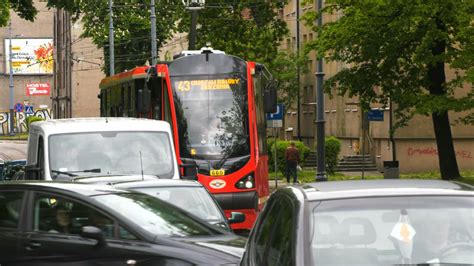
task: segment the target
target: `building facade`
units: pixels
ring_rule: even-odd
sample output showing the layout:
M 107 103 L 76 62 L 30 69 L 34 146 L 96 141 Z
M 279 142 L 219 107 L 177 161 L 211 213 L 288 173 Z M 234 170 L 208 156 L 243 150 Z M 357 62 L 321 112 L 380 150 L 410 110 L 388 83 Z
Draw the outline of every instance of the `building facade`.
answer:
M 52 105 L 50 97 L 53 84 L 53 66 L 54 62 L 53 53 L 53 26 L 54 14 L 52 10 L 48 10 L 45 2 L 33 1 L 38 10 L 37 19 L 33 22 L 29 22 L 17 16 L 15 12 L 10 11 L 11 19 L 10 27 L 8 26 L 0 28 L 0 135 L 6 135 L 11 133 L 10 122 L 12 118 L 10 115 L 10 106 L 13 104 L 14 113 L 13 118 L 14 132 L 26 132 L 26 117 L 33 115 L 40 116 L 48 119 L 52 116 L 51 111 Z M 10 36 L 11 38 L 11 59 L 13 78 L 13 101 L 10 101 Z
M 97 96 L 99 93 L 99 83 L 105 76 L 101 69 L 104 63 L 103 56 L 103 50 L 96 47 L 90 38 L 82 38 L 83 26 L 80 21 L 72 21 L 70 14 L 62 9 L 57 9 L 54 14 L 54 30 L 55 64 L 54 87 L 52 95 L 53 112 L 55 117 L 59 118 L 82 117 L 94 117 L 100 115 L 100 102 Z

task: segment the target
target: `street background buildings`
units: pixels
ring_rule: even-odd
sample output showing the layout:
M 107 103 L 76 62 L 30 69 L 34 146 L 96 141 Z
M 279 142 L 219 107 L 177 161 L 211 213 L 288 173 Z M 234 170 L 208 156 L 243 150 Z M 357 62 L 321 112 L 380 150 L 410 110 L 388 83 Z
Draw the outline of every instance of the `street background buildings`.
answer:
M 28 39 L 49 38 L 54 39 L 54 74 L 36 74 L 32 73 L 14 76 L 15 93 L 13 102 L 32 105 L 35 111 L 42 109 L 50 116 L 57 118 L 93 116 L 99 116 L 99 82 L 105 76 L 100 68 L 104 65 L 103 51 L 95 46 L 90 39 L 81 38 L 82 26 L 80 22 L 72 22 L 70 16 L 62 10 L 48 10 L 44 2 L 34 1 L 40 13 L 34 23 L 23 20 L 12 12 L 12 36 L 19 39 Z M 372 108 L 383 112 L 384 120 L 369 122 L 367 130 L 363 130 L 363 117 L 358 98 L 343 97 L 335 95 L 331 98 L 325 94 L 325 104 L 326 136 L 335 136 L 342 141 L 341 156 L 368 154 L 379 170 L 383 170 L 383 161 L 392 161 L 392 145 L 389 139 L 389 129 L 388 118 L 391 111 L 387 106 L 373 105 Z M 396 153 L 401 172 L 411 172 L 430 171 L 438 169 L 438 152 L 436 145 L 431 117 L 417 116 L 406 127 L 397 129 L 395 133 Z M 316 102 L 315 84 L 316 54 L 311 51 L 308 62 L 308 71 L 300 76 L 300 108 L 295 105 L 285 111 L 284 127 L 280 129 L 279 136 L 282 138 L 297 139 L 299 130 L 302 141 L 314 150 L 316 130 L 315 126 Z M 473 125 L 455 124 L 459 114 L 450 113 L 454 143 L 460 170 L 474 170 L 474 129 Z M 0 65 L 0 134 L 8 134 L 9 79 L 4 45 L 9 33 L 6 26 L 0 29 L 0 57 L 2 61 Z M 296 0 L 290 0 L 284 8 L 278 11 L 278 15 L 287 23 L 290 33 L 281 42 L 280 49 L 292 51 L 296 50 Z M 188 47 L 187 34 L 175 34 L 163 47 L 158 47 L 160 60 L 172 60 L 173 56 Z M 26 95 L 26 86 L 30 83 L 50 83 L 50 91 L 48 95 L 41 95 L 30 96 Z M 301 52 L 306 43 L 318 37 L 312 32 L 301 21 L 299 35 Z M 324 62 L 325 79 L 330 77 L 346 66 L 341 62 Z M 300 7 L 300 17 L 310 10 L 315 10 L 316 1 L 312 4 Z M 325 15 L 323 19 L 324 23 L 338 19 L 337 15 Z M 463 94 L 470 92 L 472 88 L 466 84 L 458 93 Z M 448 79 L 454 75 L 447 68 Z M 302 127 L 298 130 L 298 115 Z
M 12 56 L 14 89 L 13 103 L 22 109 L 15 113 L 15 126 L 18 131 L 26 131 L 25 117 L 32 112 L 40 116 L 49 117 L 51 113 L 51 103 L 50 96 L 53 83 L 53 72 L 51 55 L 52 50 L 48 50 L 53 38 L 53 10 L 47 10 L 46 3 L 37 1 L 35 4 L 38 10 L 37 18 L 35 22 L 29 22 L 16 15 L 15 12 L 10 12 L 11 16 Z M 0 28 L 0 134 L 8 134 L 10 117 L 9 113 L 10 105 L 9 74 L 9 26 Z M 35 86 L 42 86 L 41 93 L 34 93 Z M 27 114 L 25 105 L 32 106 L 28 108 L 29 113 Z M 27 86 L 32 88 L 27 94 Z M 49 88 L 42 87 L 47 85 Z

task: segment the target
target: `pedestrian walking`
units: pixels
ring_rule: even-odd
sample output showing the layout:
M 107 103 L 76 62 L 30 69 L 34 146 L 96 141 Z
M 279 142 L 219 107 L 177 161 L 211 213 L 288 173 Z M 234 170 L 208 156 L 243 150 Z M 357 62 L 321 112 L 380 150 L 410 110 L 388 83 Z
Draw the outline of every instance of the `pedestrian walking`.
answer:
M 286 171 L 286 175 L 287 183 L 290 183 L 290 179 L 292 175 L 293 177 L 293 183 L 298 183 L 297 171 L 297 167 L 300 160 L 300 155 L 299 151 L 296 147 L 295 143 L 291 142 L 289 147 L 286 149 L 285 153 Z

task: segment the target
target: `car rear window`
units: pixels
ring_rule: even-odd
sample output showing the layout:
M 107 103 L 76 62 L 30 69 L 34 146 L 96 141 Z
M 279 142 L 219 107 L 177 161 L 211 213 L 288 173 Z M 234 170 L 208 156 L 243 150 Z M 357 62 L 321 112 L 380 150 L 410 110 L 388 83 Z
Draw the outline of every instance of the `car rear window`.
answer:
M 313 258 L 316 265 L 338 264 L 343 265 L 379 265 L 435 263 L 474 264 L 474 201 L 474 197 L 447 197 L 420 196 L 416 197 L 380 197 L 357 199 L 331 200 L 313 203 L 311 237 Z

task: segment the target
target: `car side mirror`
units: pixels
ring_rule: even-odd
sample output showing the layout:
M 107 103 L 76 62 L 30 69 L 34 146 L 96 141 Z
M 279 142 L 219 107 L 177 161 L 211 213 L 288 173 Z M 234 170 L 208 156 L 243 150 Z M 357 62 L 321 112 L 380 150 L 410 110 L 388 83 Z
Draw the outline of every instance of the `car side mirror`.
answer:
M 25 170 L 24 179 L 27 180 L 39 180 L 41 168 L 37 165 L 27 165 L 26 167 L 25 165 Z
M 229 224 L 240 223 L 245 221 L 245 215 L 243 213 L 239 212 L 231 212 L 231 216 L 228 220 Z
M 96 246 L 101 247 L 105 246 L 106 244 L 105 238 L 102 231 L 98 228 L 94 226 L 83 226 L 81 229 L 80 237 L 91 239 L 98 241 L 97 242 Z
M 195 163 L 192 163 L 188 164 L 183 164 L 179 166 L 182 168 L 182 172 L 181 179 L 190 180 L 198 180 L 197 175 L 197 167 Z

